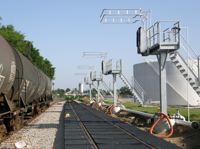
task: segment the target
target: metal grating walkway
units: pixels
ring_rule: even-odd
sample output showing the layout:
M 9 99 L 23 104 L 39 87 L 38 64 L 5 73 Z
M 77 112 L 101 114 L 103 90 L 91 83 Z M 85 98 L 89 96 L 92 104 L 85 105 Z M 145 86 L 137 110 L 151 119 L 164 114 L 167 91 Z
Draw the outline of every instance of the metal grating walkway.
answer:
M 129 149 L 129 148 L 146 149 L 154 148 L 159 149 L 178 149 L 181 148 L 164 140 L 156 137 L 150 134 L 135 127 L 125 123 L 108 115 L 104 114 L 103 112 L 99 111 L 81 103 L 80 104 L 73 102 L 68 101 L 65 105 L 65 114 L 70 114 L 71 117 L 65 118 L 65 125 L 64 123 L 65 131 L 65 149 L 91 149 L 95 148 L 106 149 L 120 149 L 124 148 Z

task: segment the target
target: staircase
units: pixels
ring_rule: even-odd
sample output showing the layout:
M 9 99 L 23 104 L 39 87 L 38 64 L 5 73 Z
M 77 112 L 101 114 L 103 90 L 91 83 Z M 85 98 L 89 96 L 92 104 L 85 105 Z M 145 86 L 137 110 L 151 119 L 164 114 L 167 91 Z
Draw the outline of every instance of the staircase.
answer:
M 139 84 L 130 73 L 123 64 L 121 64 L 122 66 L 122 70 L 120 74 L 119 75 L 119 76 L 124 83 L 131 91 L 135 97 L 137 101 L 138 102 L 142 105 L 144 105 L 144 94 L 146 94 L 145 92 Z
M 187 69 L 188 65 L 186 60 L 184 60 L 180 53 L 177 50 L 176 52 L 170 53 L 170 58 L 175 65 L 181 73 L 185 78 L 187 81 L 189 78 L 189 83 L 198 95 L 200 95 L 200 89 L 198 83 L 199 85 L 198 81 L 198 77 L 195 72 L 194 69 L 193 71 L 189 65 L 188 73 L 187 74 Z
M 105 99 L 105 93 L 101 90 L 100 90 L 99 94 L 104 101 Z M 96 86 L 95 87 L 94 83 L 92 83 L 93 86 L 98 93 L 98 90 Z
M 199 68 L 199 57 L 192 48 L 187 41 L 183 36 L 181 33 L 182 40 L 180 41 L 184 42 L 185 41 L 187 43 L 181 43 L 181 47 L 180 50 L 173 52 L 170 53 L 170 58 L 175 65 L 181 73 L 184 76 L 186 80 L 189 80 L 189 83 L 191 86 L 195 91 L 198 95 L 200 95 L 199 80 L 199 76 L 198 72 Z M 183 44 L 189 47 L 188 48 L 187 51 L 185 47 L 186 46 L 183 46 Z M 188 74 L 187 72 L 188 69 Z M 188 58 L 188 62 L 187 60 Z

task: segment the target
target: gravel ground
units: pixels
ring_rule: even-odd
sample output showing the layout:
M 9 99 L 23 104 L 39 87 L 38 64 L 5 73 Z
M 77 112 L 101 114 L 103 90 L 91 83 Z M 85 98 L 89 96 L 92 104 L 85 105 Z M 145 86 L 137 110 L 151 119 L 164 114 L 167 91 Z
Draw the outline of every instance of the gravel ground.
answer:
M 30 123 L 14 134 L 9 138 L 5 141 L 0 144 L 0 148 L 13 148 L 14 141 L 14 137 L 17 136 L 26 136 L 27 140 L 27 145 L 30 147 L 40 147 L 44 146 L 47 149 L 63 149 L 64 147 L 64 109 L 63 109 L 65 101 L 64 101 L 57 103 L 52 106 L 38 117 L 35 119 Z

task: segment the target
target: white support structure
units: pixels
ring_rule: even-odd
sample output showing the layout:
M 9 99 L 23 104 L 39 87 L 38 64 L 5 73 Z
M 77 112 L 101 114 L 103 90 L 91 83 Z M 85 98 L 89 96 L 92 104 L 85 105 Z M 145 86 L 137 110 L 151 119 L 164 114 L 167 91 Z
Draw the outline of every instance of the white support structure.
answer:
M 85 84 L 88 85 L 89 85 L 89 90 L 90 98 L 90 102 L 92 100 L 91 97 L 91 88 L 92 82 L 89 82 L 88 76 L 87 75 L 84 79 Z
M 104 9 L 100 17 L 101 19 L 100 23 L 124 24 L 135 23 L 141 20 L 142 24 L 137 31 L 137 40 L 138 54 L 142 54 L 142 56 L 155 55 L 157 56 L 159 62 L 160 72 L 160 94 L 161 108 L 161 112 L 167 114 L 167 110 L 166 85 L 166 76 L 165 65 L 168 53 L 179 49 L 180 47 L 180 22 L 178 21 L 160 21 L 151 26 L 151 11 L 149 11 L 143 12 L 142 9 Z M 165 26 L 166 25 L 162 25 L 162 27 L 164 26 L 164 30 L 161 29 L 161 24 L 162 23 L 173 23 L 173 25 L 165 28 Z M 150 14 L 150 18 L 149 27 L 148 26 L 148 14 Z M 138 18 L 142 18 L 143 19 L 138 19 Z M 127 21 L 122 21 L 125 20 Z M 173 36 L 172 38 L 170 37 Z
M 117 90 L 116 92 L 117 89 L 116 86 L 117 88 L 116 82 L 116 78 L 117 74 L 115 73 L 113 73 L 113 94 L 114 98 L 113 96 L 113 102 L 114 106 L 117 106 L 117 96 L 116 98 L 117 94 Z

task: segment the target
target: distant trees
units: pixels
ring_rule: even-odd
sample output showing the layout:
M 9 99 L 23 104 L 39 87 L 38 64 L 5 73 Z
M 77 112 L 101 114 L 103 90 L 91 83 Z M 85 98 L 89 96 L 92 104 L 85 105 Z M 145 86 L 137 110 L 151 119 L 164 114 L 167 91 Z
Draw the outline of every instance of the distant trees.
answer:
M 72 91 L 68 88 L 67 87 L 66 92 Z
M 94 88 L 91 90 L 91 93 L 94 97 L 97 93 L 97 92 Z
M 133 96 L 132 92 L 130 90 L 127 86 L 123 86 L 125 87 L 121 87 L 119 91 L 118 89 L 119 94 L 125 96 L 129 95 Z
M 24 33 L 22 33 L 19 31 L 17 31 L 15 30 L 13 25 L 9 25 L 5 26 L 3 24 L 0 28 L 0 35 L 4 37 L 7 41 L 17 49 L 20 53 L 25 54 L 24 51 L 24 45 L 26 44 L 27 49 L 26 47 L 25 51 L 27 55 L 28 51 L 29 43 L 27 42 L 25 43 L 23 42 L 25 37 Z M 31 56 L 32 60 L 30 60 L 33 64 L 39 68 L 44 72 L 45 72 L 50 79 L 53 80 L 55 79 L 54 74 L 55 76 L 55 68 L 54 66 L 53 68 L 51 63 L 48 59 L 44 59 L 41 55 L 40 57 L 39 49 L 34 48 L 36 47 L 31 46 L 31 53 L 30 58 Z M 1 16 L 0 19 L 1 20 L 2 20 Z M 31 44 L 33 43 L 32 41 Z

